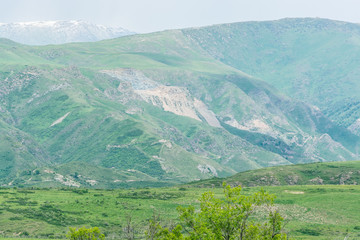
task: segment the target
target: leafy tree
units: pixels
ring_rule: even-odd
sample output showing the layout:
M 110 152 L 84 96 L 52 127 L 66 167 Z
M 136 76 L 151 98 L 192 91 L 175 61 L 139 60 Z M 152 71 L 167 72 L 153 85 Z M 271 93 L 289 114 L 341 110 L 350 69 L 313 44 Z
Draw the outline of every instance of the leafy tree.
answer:
M 194 206 L 184 207 L 179 207 L 180 219 L 182 224 L 171 230 L 162 227 L 157 223 L 150 223 L 154 225 L 153 229 L 158 230 L 151 235 L 157 237 L 152 239 L 197 239 L 208 240 L 212 239 L 237 240 L 268 240 L 273 239 L 278 240 L 282 240 L 287 238 L 286 234 L 282 232 L 283 224 L 283 219 L 277 211 L 269 211 L 268 217 L 266 222 L 261 222 L 253 217 L 256 210 L 261 207 L 273 205 L 274 196 L 270 195 L 262 190 L 250 196 L 241 195 L 241 186 L 232 188 L 224 183 L 224 199 L 215 198 L 213 191 L 204 193 L 200 199 L 200 211 L 195 211 Z M 185 235 L 181 234 L 185 231 Z
M 100 230 L 96 227 L 87 229 L 88 228 L 83 227 L 78 229 L 70 227 L 67 236 L 68 239 L 73 240 L 104 240 L 105 238 L 104 234 L 101 234 Z

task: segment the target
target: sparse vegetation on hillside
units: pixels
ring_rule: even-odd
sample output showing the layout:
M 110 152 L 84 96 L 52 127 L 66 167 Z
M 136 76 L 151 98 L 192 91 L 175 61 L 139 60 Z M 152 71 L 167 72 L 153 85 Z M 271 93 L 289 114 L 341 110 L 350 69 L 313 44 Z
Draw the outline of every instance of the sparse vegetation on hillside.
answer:
M 360 185 L 360 161 L 348 161 L 346 162 L 314 163 L 310 164 L 302 164 L 286 166 L 282 166 L 266 168 L 239 173 L 227 178 L 216 178 L 190 183 L 191 186 L 208 187 L 216 186 L 217 187 L 221 186 L 222 182 L 225 181 L 232 185 L 240 185 L 248 187 L 259 186 L 272 186 L 295 185 Z
M 351 130 L 359 135 L 359 123 L 355 123 L 359 116 L 360 107 L 358 94 L 360 86 L 357 76 L 359 72 L 356 61 L 360 53 L 359 43 L 360 33 L 359 24 L 315 18 L 289 18 L 276 21 L 250 22 L 217 25 L 208 27 L 183 30 L 184 34 L 191 38 L 213 57 L 224 63 L 265 81 L 289 96 L 319 107 L 325 114 L 340 125 L 348 127 L 354 124 Z

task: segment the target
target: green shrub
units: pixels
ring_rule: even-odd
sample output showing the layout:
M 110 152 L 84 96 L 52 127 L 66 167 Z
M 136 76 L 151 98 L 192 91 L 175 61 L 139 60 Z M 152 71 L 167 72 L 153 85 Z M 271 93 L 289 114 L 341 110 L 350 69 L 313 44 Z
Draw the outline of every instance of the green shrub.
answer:
M 74 240 L 103 240 L 105 239 L 105 235 L 100 232 L 99 228 L 96 227 L 87 229 L 88 228 L 83 227 L 78 229 L 70 227 L 67 235 L 67 239 Z
M 266 222 L 255 221 L 250 219 L 256 208 L 267 207 L 273 205 L 274 196 L 267 194 L 262 190 L 249 196 L 241 194 L 241 186 L 232 188 L 224 183 L 224 195 L 225 199 L 215 197 L 215 195 L 212 191 L 204 193 L 200 199 L 200 210 L 195 210 L 195 206 L 183 207 L 178 207 L 181 224 L 172 229 L 162 227 L 159 222 L 155 219 L 150 220 L 148 229 L 146 232 L 148 239 L 162 239 L 166 240 L 173 239 L 241 239 L 245 240 L 262 239 L 270 239 L 283 240 L 287 239 L 287 235 L 283 231 L 283 219 L 278 212 L 269 210 L 268 217 Z
M 306 235 L 316 236 L 320 236 L 321 234 L 322 233 L 318 230 L 309 228 L 302 228 L 297 231 L 299 232 Z

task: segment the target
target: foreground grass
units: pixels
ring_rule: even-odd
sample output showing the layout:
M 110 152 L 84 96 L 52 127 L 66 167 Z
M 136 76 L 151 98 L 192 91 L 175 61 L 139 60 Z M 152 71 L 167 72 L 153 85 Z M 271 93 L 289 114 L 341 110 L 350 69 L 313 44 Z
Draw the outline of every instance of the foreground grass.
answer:
M 176 223 L 177 219 L 176 206 L 181 205 L 198 204 L 197 200 L 202 193 L 211 189 L 198 188 L 184 188 L 174 187 L 172 188 L 123 190 L 101 190 L 55 189 L 30 190 L 16 189 L 0 189 L 0 236 L 7 237 L 15 237 L 23 239 L 27 237 L 64 239 L 69 226 L 84 226 L 89 227 L 98 226 L 107 235 L 107 239 L 118 239 L 125 224 L 127 216 L 131 216 L 137 228 L 142 231 L 154 212 L 159 213 L 166 224 Z M 265 190 L 277 196 L 275 203 L 280 211 L 289 221 L 286 227 L 291 237 L 298 239 L 344 239 L 346 235 L 351 239 L 360 239 L 360 205 L 357 201 L 360 197 L 360 186 L 345 185 L 339 186 L 329 185 L 327 186 L 295 186 L 265 187 Z M 261 188 L 243 188 L 244 194 L 251 194 Z M 215 188 L 211 190 L 220 197 L 223 189 Z
M 1 238 L 0 236 L 0 240 L 7 240 L 11 239 L 18 240 L 55 240 L 53 239 L 45 239 L 31 238 Z

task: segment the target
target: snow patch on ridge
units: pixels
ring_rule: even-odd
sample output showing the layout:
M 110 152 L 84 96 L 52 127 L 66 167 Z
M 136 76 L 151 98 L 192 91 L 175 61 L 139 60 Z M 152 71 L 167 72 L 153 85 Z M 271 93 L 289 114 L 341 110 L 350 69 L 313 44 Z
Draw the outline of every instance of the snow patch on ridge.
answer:
M 29 22 L 22 22 L 10 23 L 13 25 L 25 26 L 25 27 L 29 26 L 40 27 L 52 27 L 59 21 L 33 21 Z M 74 21 L 68 21 L 72 23 Z
M 28 22 L 6 23 L 0 24 L 0 38 L 6 38 L 23 44 L 36 45 L 59 44 L 74 42 L 89 42 L 120 37 L 127 35 L 134 34 L 134 33 L 120 27 L 114 28 L 110 27 L 106 27 L 102 25 L 92 24 L 81 20 L 77 21 L 71 20 L 73 21 L 40 21 Z

